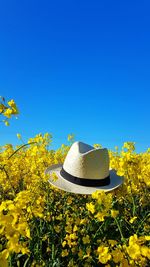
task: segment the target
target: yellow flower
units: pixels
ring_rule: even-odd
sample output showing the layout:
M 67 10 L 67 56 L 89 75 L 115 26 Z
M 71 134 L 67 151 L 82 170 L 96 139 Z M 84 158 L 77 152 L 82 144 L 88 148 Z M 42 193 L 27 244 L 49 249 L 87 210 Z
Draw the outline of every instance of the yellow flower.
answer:
M 63 217 L 61 213 L 60 215 L 56 217 L 56 219 L 61 221 Z
M 76 234 L 77 233 L 72 233 L 71 235 L 70 233 L 70 238 L 74 240 L 76 240 L 78 238 Z
M 4 113 L 2 112 L 6 109 L 5 108 L 4 104 L 0 103 L 0 113 Z
M 21 139 L 21 134 L 17 134 L 17 138 L 20 139 Z
M 108 242 L 113 248 L 117 243 L 117 241 L 115 240 L 108 240 Z
M 86 207 L 93 215 L 95 212 L 95 206 L 91 203 L 86 203 Z
M 134 267 L 133 265 L 129 265 L 128 260 L 126 259 L 122 259 L 122 261 L 119 266 L 120 267 L 129 267 L 133 266 Z
M 60 233 L 61 229 L 62 228 L 58 225 L 55 225 L 54 228 L 56 232 L 56 233 Z
M 82 249 L 79 249 L 78 255 L 80 259 L 81 258 L 83 257 L 83 253 Z
M 9 255 L 9 251 L 6 249 L 5 249 L 1 252 L 0 253 L 0 266 L 4 267 L 8 267 L 9 265 L 7 259 Z
M 106 212 L 99 212 L 95 215 L 95 219 L 96 217 L 100 222 L 103 221 L 104 221 L 104 219 L 107 214 Z
M 127 252 L 132 259 L 137 260 L 138 260 L 141 255 L 140 246 L 135 243 L 136 244 L 132 244 L 127 247 Z
M 83 219 L 81 219 L 79 223 L 82 225 L 82 224 L 86 224 L 87 223 L 87 219 L 85 218 Z
M 7 102 L 10 107 L 14 108 L 16 105 L 13 99 Z
M 86 249 L 86 253 L 89 254 L 91 253 L 91 247 L 87 247 Z
M 72 253 L 75 253 L 77 249 L 75 248 L 77 247 L 72 247 L 74 248 L 71 248 Z
M 11 118 L 12 112 L 13 111 L 9 108 L 7 108 L 5 112 L 3 114 L 5 117 L 10 118 Z
M 133 218 L 131 218 L 129 222 L 132 224 L 137 218 L 135 215 Z
M 68 197 L 67 202 L 69 205 L 72 204 L 72 199 L 73 201 L 72 197 Z
M 83 244 L 89 244 L 90 242 L 90 240 L 89 235 L 86 235 L 86 236 L 82 238 L 83 242 Z
M 143 256 L 148 258 L 149 260 L 150 258 L 150 248 L 146 246 L 142 246 L 141 249 L 141 253 Z
M 61 254 L 63 258 L 64 257 L 68 256 L 68 254 L 69 254 L 66 248 L 65 250 L 63 250 Z
M 66 243 L 67 244 L 66 240 L 62 242 L 62 247 L 65 247 Z
M 51 248 L 47 247 L 46 252 L 49 252 L 47 253 L 51 252 Z
M 125 142 L 123 146 L 123 148 L 125 148 L 130 151 L 134 151 L 135 149 L 135 143 L 133 142 Z
M 97 149 L 98 148 L 102 148 L 102 145 L 100 144 L 94 144 L 93 147 Z
M 30 233 L 30 228 L 26 228 L 25 232 L 26 230 L 26 236 L 29 238 L 31 238 Z
M 111 215 L 114 219 L 115 218 L 118 216 L 119 212 L 118 210 L 111 210 Z
M 68 225 L 65 227 L 65 231 L 68 233 L 72 233 L 72 225 Z
M 144 236 L 144 237 L 146 241 L 150 241 L 150 236 Z
M 92 198 L 95 199 L 99 200 L 100 202 L 101 198 L 102 200 L 105 194 L 105 192 L 100 190 L 96 190 L 96 191 L 92 193 Z
M 98 254 L 99 254 L 98 259 L 99 257 L 99 262 L 104 263 L 102 264 L 106 264 L 111 258 L 111 254 L 109 252 L 108 254 L 109 248 L 104 246 L 99 246 L 97 250 Z
M 138 238 L 136 234 L 132 235 L 134 236 L 130 236 L 129 241 L 129 245 L 132 245 L 138 242 Z
M 121 249 L 116 248 L 116 249 L 112 251 L 112 254 L 113 260 L 116 264 L 117 263 L 121 262 L 123 258 L 123 253 L 119 250 Z
M 76 232 L 78 229 L 79 228 L 75 225 L 73 228 L 73 232 Z
M 12 109 L 12 114 L 17 115 L 19 112 L 17 107 L 14 101 L 15 100 L 11 100 L 7 102 L 9 103 L 8 104 Z
M 22 254 L 29 254 L 30 252 L 31 251 L 27 248 L 23 247 L 21 249 Z

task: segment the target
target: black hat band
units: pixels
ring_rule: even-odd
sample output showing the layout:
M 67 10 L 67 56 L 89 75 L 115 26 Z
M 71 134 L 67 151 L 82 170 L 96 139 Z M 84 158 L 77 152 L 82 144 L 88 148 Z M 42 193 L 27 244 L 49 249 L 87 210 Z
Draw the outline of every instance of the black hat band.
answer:
M 65 179 L 72 183 L 84 186 L 94 187 L 95 186 L 105 186 L 110 184 L 110 175 L 102 179 L 90 179 L 80 178 L 72 175 L 67 172 L 63 169 L 63 166 L 60 172 L 61 176 Z

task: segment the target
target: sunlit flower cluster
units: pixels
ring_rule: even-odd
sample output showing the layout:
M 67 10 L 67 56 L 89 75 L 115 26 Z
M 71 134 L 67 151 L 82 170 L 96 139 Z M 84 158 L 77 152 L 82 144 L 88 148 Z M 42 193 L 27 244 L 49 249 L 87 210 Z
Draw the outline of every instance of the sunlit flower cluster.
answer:
M 4 122 L 6 126 L 9 126 L 9 120 L 11 117 L 19 114 L 18 108 L 14 100 L 12 99 L 6 102 L 5 98 L 4 97 L 0 97 L 0 115 L 1 115 L 5 118 L 2 121 Z
M 39 134 L 32 138 L 30 138 L 26 144 L 21 144 L 15 148 L 10 144 L 1 147 L 0 156 L 0 267 L 11 266 L 62 266 L 74 267 L 83 266 L 87 267 L 94 266 L 119 267 L 150 266 L 150 150 L 139 154 L 135 153 L 135 143 L 126 142 L 121 150 L 109 151 L 110 161 L 110 168 L 115 169 L 118 175 L 124 176 L 124 183 L 116 190 L 106 193 L 98 190 L 91 195 L 76 195 L 62 191 L 50 185 L 48 181 L 49 175 L 45 174 L 45 169 L 51 165 L 63 162 L 73 140 L 72 134 L 68 136 L 69 145 L 63 145 L 55 151 L 50 148 L 52 136 L 47 133 L 45 135 Z M 21 134 L 17 134 L 18 140 L 22 142 Z M 96 148 L 101 147 L 97 143 Z

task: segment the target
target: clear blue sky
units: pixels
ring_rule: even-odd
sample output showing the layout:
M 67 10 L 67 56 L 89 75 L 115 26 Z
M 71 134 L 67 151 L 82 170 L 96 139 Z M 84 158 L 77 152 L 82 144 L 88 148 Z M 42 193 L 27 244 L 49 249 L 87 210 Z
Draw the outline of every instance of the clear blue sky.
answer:
M 121 146 L 124 141 L 136 141 L 138 151 L 145 151 L 150 145 L 150 21 L 150 1 L 112 1 L 108 0 L 104 1 L 56 1 L 29 1 L 9 0 L 0 2 L 0 95 L 4 96 L 9 99 L 14 99 L 18 105 L 20 112 L 19 120 L 12 120 L 9 128 L 1 125 L 0 136 L 1 144 L 10 143 L 16 145 L 19 141 L 16 136 L 17 132 L 21 134 L 25 140 L 39 133 L 49 132 L 53 134 L 53 141 L 56 148 L 62 143 L 66 142 L 68 134 L 74 133 L 77 139 L 91 144 L 98 143 L 112 149 L 116 145 Z

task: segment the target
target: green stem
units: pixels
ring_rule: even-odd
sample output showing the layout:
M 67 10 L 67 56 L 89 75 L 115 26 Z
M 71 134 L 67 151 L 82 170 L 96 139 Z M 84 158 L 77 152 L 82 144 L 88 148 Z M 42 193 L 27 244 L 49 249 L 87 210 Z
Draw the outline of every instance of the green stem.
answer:
M 97 234 L 101 229 L 105 223 L 105 220 L 99 227 L 94 236 L 94 238 L 95 238 Z
M 121 237 L 121 239 L 124 243 L 125 240 L 120 226 L 116 218 L 114 218 L 115 221 L 119 230 Z
M 54 264 L 55 255 L 54 246 L 54 245 L 53 243 L 52 246 L 52 260 Z
M 150 214 L 150 213 L 146 214 L 144 218 L 139 225 L 137 229 L 136 233 L 137 235 L 140 228 L 144 222 L 147 218 L 148 216 L 149 218 Z
M 21 149 L 26 146 L 37 143 L 38 142 L 30 142 L 32 143 L 25 144 L 20 147 L 11 154 L 8 158 L 8 160 L 14 155 Z

